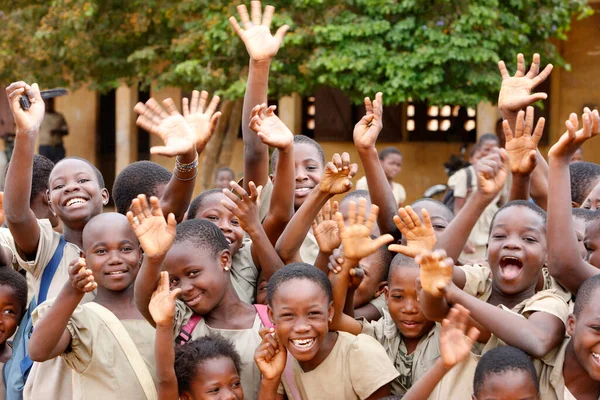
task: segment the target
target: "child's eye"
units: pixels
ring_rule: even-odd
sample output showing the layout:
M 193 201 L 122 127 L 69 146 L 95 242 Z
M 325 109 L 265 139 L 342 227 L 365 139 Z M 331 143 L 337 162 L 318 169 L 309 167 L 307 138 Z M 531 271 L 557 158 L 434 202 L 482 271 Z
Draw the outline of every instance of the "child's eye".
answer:
M 130 252 L 133 251 L 133 247 L 129 246 L 125 246 L 127 247 L 123 247 L 122 250 L 122 251 L 126 252 Z
M 309 316 L 317 316 L 321 315 L 321 312 L 317 311 L 311 311 L 310 313 L 309 311 Z
M 239 388 L 241 386 L 241 382 L 240 381 L 236 381 L 232 383 L 231 387 L 235 389 Z
M 496 239 L 501 239 L 505 238 L 505 235 L 500 234 L 497 234 L 493 235 L 493 238 Z
M 528 237 L 524 238 L 525 241 L 530 242 L 536 242 L 538 241 L 534 238 L 530 237 Z
M 80 180 L 79 178 L 78 183 L 82 184 L 90 181 L 89 179 L 83 178 L 81 179 Z
M 600 326 L 590 326 L 590 328 L 597 332 L 600 332 Z
M 62 185 L 57 185 L 53 187 L 53 190 L 58 190 L 63 188 L 65 186 L 61 184 Z
M 432 225 L 435 231 L 436 230 L 443 230 L 447 227 L 446 226 L 437 224 L 433 224 L 435 225 Z
M 213 221 L 215 221 L 219 219 L 216 216 L 212 215 L 208 216 L 206 216 L 206 219 Z
M 399 300 L 403 299 L 403 296 L 399 295 L 392 295 L 392 298 L 395 299 Z
M 94 254 L 106 254 L 108 250 L 100 248 L 102 249 L 96 249 L 94 252 Z
M 175 286 L 179 283 L 179 279 L 175 278 L 171 278 L 169 281 L 169 282 L 171 286 Z
M 280 317 L 284 318 L 288 318 L 292 317 L 292 314 L 290 313 L 285 313 L 280 315 L 282 316 Z
M 12 315 L 16 314 L 14 310 L 10 309 L 7 309 L 3 310 L 3 313 L 8 315 Z
M 219 392 L 220 390 L 220 388 L 216 387 L 218 388 L 213 388 L 208 391 L 207 393 L 215 394 Z
M 190 277 L 194 277 L 200 272 L 196 270 L 194 270 L 189 272 L 188 272 L 187 276 Z
M 236 219 L 232 220 L 231 219 L 231 224 L 235 226 L 239 226 L 239 221 Z

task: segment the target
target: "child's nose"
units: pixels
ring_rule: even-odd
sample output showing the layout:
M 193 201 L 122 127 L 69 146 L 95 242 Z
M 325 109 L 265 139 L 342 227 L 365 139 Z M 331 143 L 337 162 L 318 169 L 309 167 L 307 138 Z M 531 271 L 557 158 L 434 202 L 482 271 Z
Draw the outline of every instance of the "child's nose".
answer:
M 296 181 L 301 181 L 308 180 L 308 177 L 305 171 L 301 168 L 296 170 Z

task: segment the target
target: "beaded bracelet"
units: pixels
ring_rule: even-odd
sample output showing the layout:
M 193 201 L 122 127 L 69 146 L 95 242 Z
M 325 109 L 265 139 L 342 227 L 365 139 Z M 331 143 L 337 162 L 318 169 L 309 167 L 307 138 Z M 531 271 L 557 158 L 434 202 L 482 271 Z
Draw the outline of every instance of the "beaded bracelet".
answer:
M 197 177 L 198 173 L 198 171 L 196 171 L 196 172 L 192 177 L 188 178 L 180 178 L 177 174 L 178 169 L 174 169 L 173 173 L 176 179 L 180 181 L 185 182 L 193 180 Z
M 186 164 L 180 162 L 179 157 L 176 157 L 176 170 L 182 173 L 186 173 L 192 171 L 192 170 L 197 168 L 198 164 L 198 154 L 196 154 L 196 157 L 194 161 L 190 163 Z

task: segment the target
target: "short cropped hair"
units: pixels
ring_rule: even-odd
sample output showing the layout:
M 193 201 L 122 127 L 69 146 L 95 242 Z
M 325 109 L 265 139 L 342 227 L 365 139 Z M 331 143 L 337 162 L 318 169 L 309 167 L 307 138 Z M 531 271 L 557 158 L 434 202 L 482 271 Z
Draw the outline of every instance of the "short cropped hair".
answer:
M 502 211 L 508 208 L 515 207 L 524 207 L 529 209 L 533 211 L 540 216 L 543 221 L 545 227 L 547 219 L 547 215 L 545 211 L 541 208 L 535 204 L 529 201 L 521 200 L 515 200 L 510 202 L 509 202 L 504 205 L 497 211 L 492 219 L 490 226 L 490 234 L 494 226 L 495 220 L 498 214 Z
M 196 219 L 196 215 L 198 211 L 202 206 L 205 200 L 209 197 L 216 194 L 223 194 L 222 189 L 217 188 L 211 189 L 200 193 L 197 197 L 193 199 L 188 209 L 187 220 L 191 220 Z
M 341 199 L 340 204 L 352 201 L 358 202 L 359 199 L 363 198 L 369 201 L 370 202 L 371 201 L 370 196 L 370 194 L 368 190 L 355 190 L 348 193 Z
M 49 180 L 50 174 L 55 164 L 49 159 L 43 156 L 38 154 L 34 154 L 32 170 L 32 184 L 30 198 L 30 204 L 39 193 L 45 193 L 49 188 Z
M 573 314 L 574 312 L 575 317 L 579 317 L 581 313 L 590 302 L 594 301 L 598 301 L 598 297 L 593 296 L 596 294 L 598 288 L 600 288 L 600 274 L 590 277 L 582 283 L 577 292 L 575 299 L 574 309 Z
M 175 360 L 174 367 L 178 385 L 179 394 L 189 391 L 193 381 L 197 376 L 198 368 L 206 362 L 210 360 L 217 359 L 222 357 L 231 359 L 239 375 L 241 372 L 241 359 L 232 342 L 217 334 L 211 335 L 199 338 L 175 347 Z M 166 342 L 165 345 L 170 345 Z
M 78 157 L 74 156 L 70 156 L 63 159 L 56 163 L 55 166 L 59 164 L 64 161 L 71 160 L 76 160 L 81 161 L 85 163 L 90 166 L 96 176 L 100 188 L 103 189 L 105 188 L 105 182 L 102 174 L 98 168 L 93 164 L 89 161 L 83 158 Z
M 301 144 L 307 144 L 313 147 L 317 152 L 319 156 L 319 160 L 316 161 L 321 161 L 322 166 L 325 167 L 325 157 L 323 149 L 316 141 L 304 135 L 294 135 L 294 145 Z M 275 172 L 277 165 L 279 153 L 276 148 L 271 155 L 271 167 L 272 173 L 276 173 Z
M 435 199 L 431 198 L 422 198 L 410 204 L 414 210 L 418 210 L 418 204 L 425 203 L 430 203 L 440 207 L 442 213 L 442 217 L 446 219 L 449 223 L 453 220 L 455 216 L 452 210 L 447 206 L 443 203 Z
M 528 355 L 521 350 L 511 346 L 502 346 L 493 349 L 483 355 L 479 361 L 475 371 L 473 385 L 474 395 L 479 396 L 487 378 L 492 375 L 502 374 L 508 371 L 515 371 L 523 372 L 530 376 L 535 385 L 537 391 L 539 392 L 539 383 L 536 371 L 532 362 Z
M 167 185 L 172 177 L 172 173 L 165 168 L 158 164 L 150 161 L 138 161 L 129 165 L 119 173 L 114 183 L 112 190 L 112 194 L 118 214 L 126 214 L 130 207 L 132 200 L 136 198 L 139 194 L 144 194 L 149 198 L 158 194 L 156 189 L 161 185 Z
M 185 221 L 177 225 L 176 232 L 175 243 L 190 243 L 197 249 L 204 249 L 211 252 L 211 257 L 217 257 L 218 254 L 224 250 L 229 250 L 229 245 L 224 235 L 216 225 L 206 220 L 194 219 Z
M 235 179 L 235 175 L 234 170 L 228 167 L 219 167 L 215 172 L 215 177 L 216 179 L 221 172 L 225 172 L 230 173 L 233 178 L 234 179 Z
M 588 222 L 596 220 L 600 214 L 595 210 L 586 209 L 580 208 L 572 208 L 572 213 L 573 217 L 583 220 L 587 223 Z
M 400 155 L 398 156 L 402 157 L 402 153 L 395 147 L 386 147 L 379 152 L 379 160 L 384 160 L 388 155 L 395 154 Z
M 418 268 L 418 265 L 413 258 L 400 253 L 397 253 L 391 261 L 388 274 L 388 282 L 391 281 L 392 274 L 394 273 L 397 268 L 401 267 L 411 267 Z
M 313 265 L 297 262 L 285 266 L 274 273 L 269 280 L 267 288 L 267 296 L 268 304 L 272 306 L 275 293 L 281 284 L 295 279 L 302 280 L 308 280 L 313 282 L 322 288 L 329 302 L 331 302 L 333 298 L 332 287 L 327 275 L 322 271 Z
M 26 311 L 27 307 L 27 300 L 28 294 L 27 281 L 25 277 L 19 273 L 15 271 L 12 267 L 8 266 L 0 267 L 0 286 L 4 286 L 9 288 L 13 290 L 16 296 L 17 303 L 21 305 L 21 315 L 19 316 L 19 320 L 22 318 Z
M 569 165 L 571 188 L 571 200 L 578 204 L 582 204 L 593 189 L 600 181 L 600 165 L 589 162 L 582 161 L 580 162 L 576 162 Z

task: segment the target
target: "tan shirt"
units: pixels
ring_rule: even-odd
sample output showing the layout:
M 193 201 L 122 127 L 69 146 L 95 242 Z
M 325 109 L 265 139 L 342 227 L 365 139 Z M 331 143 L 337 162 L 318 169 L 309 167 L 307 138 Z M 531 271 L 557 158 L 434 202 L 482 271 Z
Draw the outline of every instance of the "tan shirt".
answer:
M 401 184 L 396 182 L 392 182 L 392 191 L 395 199 L 398 204 L 403 204 L 406 200 L 406 193 L 405 188 Z M 366 176 L 359 179 L 356 183 L 356 190 L 369 190 L 368 187 Z
M 294 382 L 302 399 L 307 400 L 341 400 L 366 399 L 380 388 L 395 379 L 399 375 L 386 355 L 384 350 L 379 343 L 370 336 L 361 334 L 356 336 L 343 332 L 338 332 L 338 338 L 333 348 L 328 356 L 318 367 L 311 371 L 305 372 L 296 360 L 292 359 L 292 374 Z M 289 399 L 291 394 L 285 375 L 282 376 L 282 385 L 279 389 L 279 394 L 287 393 Z
M 204 319 L 201 319 L 191 334 L 192 339 L 218 334 L 231 341 L 234 345 L 242 361 L 242 368 L 240 376 L 245 399 L 256 400 L 260 386 L 260 372 L 254 361 L 254 355 L 256 348 L 261 344 L 261 339 L 259 335 L 259 331 L 263 326 L 262 321 L 257 313 L 252 328 L 235 330 L 229 329 L 220 329 L 212 328 L 205 323 Z M 177 299 L 174 321 L 174 339 L 178 336 L 182 327 L 186 325 L 194 312 L 181 301 Z
M 388 306 L 385 297 L 385 293 L 382 293 L 377 297 L 373 298 L 369 303 L 369 304 L 373 305 L 380 313 L 382 317 L 384 314 L 384 310 L 388 312 Z
M 243 240 L 242 246 L 232 258 L 232 264 L 230 277 L 234 288 L 240 299 L 245 302 L 250 304 L 254 304 L 254 299 L 259 272 L 253 261 L 251 250 L 251 246 L 252 242 L 248 237 Z
M 60 356 L 70 368 L 77 372 L 78 381 L 73 395 L 74 399 L 84 399 L 96 398 L 129 400 L 145 398 L 145 393 L 125 353 L 111 331 L 99 315 L 84 305 L 76 307 L 68 323 L 67 328 L 72 337 L 69 349 Z M 123 325 L 138 349 L 155 382 L 156 382 L 156 372 L 154 352 L 155 336 L 155 329 L 145 320 L 121 320 Z M 48 313 L 54 301 L 50 300 L 37 307 L 33 314 L 34 324 Z M 65 398 L 65 394 L 61 394 L 59 398 Z
M 42 122 L 40 126 L 39 133 L 39 145 L 57 146 L 62 144 L 62 135 L 53 134 L 52 132 L 56 130 L 60 130 L 67 131 L 68 129 L 66 122 L 62 114 L 54 112 L 55 113 L 46 113 Z

